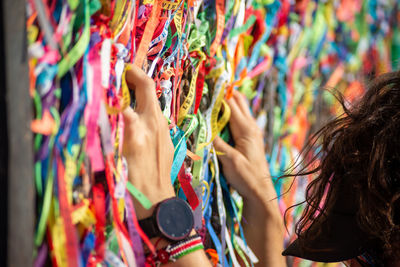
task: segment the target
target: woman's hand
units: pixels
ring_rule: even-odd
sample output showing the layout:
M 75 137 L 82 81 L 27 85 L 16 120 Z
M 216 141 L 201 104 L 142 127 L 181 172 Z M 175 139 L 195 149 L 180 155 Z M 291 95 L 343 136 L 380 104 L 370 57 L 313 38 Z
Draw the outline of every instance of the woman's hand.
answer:
M 223 171 L 228 181 L 240 194 L 244 198 L 256 203 L 260 201 L 264 204 L 270 200 L 276 198 L 276 193 L 271 182 L 268 164 L 265 158 L 265 154 L 263 138 L 263 134 L 250 113 L 249 107 L 244 98 L 245 97 L 235 90 L 233 96 L 228 102 L 231 109 L 230 130 L 236 147 L 232 147 L 223 141 L 221 138 L 217 137 L 214 142 L 214 146 L 217 151 L 222 153 L 218 157 L 223 167 Z
M 170 173 L 173 160 L 174 148 L 170 137 L 168 124 L 160 109 L 155 92 L 155 86 L 154 81 L 150 78 L 140 69 L 132 65 L 132 68 L 126 72 L 126 78 L 129 88 L 135 90 L 136 102 L 136 107 L 134 111 L 129 107 L 123 112 L 125 124 L 123 154 L 127 161 L 129 181 L 153 203 L 153 209 L 145 210 L 133 197 L 138 219 L 142 219 L 151 216 L 155 205 L 165 199 L 176 196 L 171 183 Z M 180 267 L 181 266 L 211 266 L 209 261 L 203 250 L 199 250 L 185 256 L 174 262 L 168 264 L 168 266 Z M 161 240 L 159 246 L 165 246 L 169 243 L 165 240 Z M 156 243 L 157 238 L 153 238 L 151 242 Z
M 167 121 L 163 115 L 159 106 L 155 92 L 155 82 L 150 78 L 140 69 L 132 64 L 131 69 L 126 71 L 126 80 L 129 88 L 135 91 L 136 102 L 136 106 L 135 110 L 129 107 L 123 111 L 125 126 L 124 134 L 123 155 L 127 159 L 128 169 L 128 175 L 129 181 L 151 201 L 154 205 L 167 198 L 175 196 L 173 188 L 171 184 L 170 173 L 173 160 L 174 148 L 171 140 Z M 146 210 L 134 199 L 137 215 L 139 219 L 148 217 L 152 214 L 152 210 Z
M 244 204 L 243 212 L 245 237 L 250 247 L 255 253 L 259 260 L 258 266 L 286 266 L 285 259 L 281 254 L 283 248 L 284 230 L 282 217 L 279 210 L 275 190 L 273 186 L 268 168 L 268 164 L 265 158 L 263 135 L 256 123 L 249 110 L 249 107 L 241 94 L 235 91 L 232 98 L 228 102 L 231 109 L 230 130 L 236 147 L 232 147 L 226 143 L 218 136 L 214 142 L 214 146 L 217 151 L 222 153 L 218 157 L 222 165 L 223 171 L 228 182 L 240 193 L 243 198 Z

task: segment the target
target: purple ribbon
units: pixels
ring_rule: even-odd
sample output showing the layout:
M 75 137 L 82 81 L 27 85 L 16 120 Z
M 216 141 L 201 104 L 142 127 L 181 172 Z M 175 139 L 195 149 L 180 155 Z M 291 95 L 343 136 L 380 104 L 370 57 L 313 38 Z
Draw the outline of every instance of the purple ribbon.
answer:
M 127 191 L 126 191 L 125 195 L 126 213 L 126 218 L 128 229 L 129 235 L 132 242 L 133 248 L 137 265 L 137 266 L 142 267 L 146 266 L 145 265 L 145 259 L 142 241 L 138 232 L 137 231 L 135 226 L 133 222 L 134 217 L 134 208 L 131 197 Z

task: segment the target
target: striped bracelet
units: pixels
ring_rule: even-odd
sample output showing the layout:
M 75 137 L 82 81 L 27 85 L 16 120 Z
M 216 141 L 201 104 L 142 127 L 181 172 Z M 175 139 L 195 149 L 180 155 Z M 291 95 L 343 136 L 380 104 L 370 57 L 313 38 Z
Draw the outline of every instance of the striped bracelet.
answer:
M 175 261 L 184 256 L 193 252 L 204 248 L 201 238 L 198 234 L 196 234 L 176 243 L 168 245 L 165 250 L 169 255 L 169 260 L 171 261 Z

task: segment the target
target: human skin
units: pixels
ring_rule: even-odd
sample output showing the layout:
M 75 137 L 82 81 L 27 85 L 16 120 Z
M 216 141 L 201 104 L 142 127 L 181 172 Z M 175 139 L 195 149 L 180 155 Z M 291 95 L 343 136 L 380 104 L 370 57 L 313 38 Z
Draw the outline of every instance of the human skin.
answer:
M 152 208 L 148 209 L 143 208 L 139 202 L 134 198 L 133 199 L 137 217 L 140 220 L 151 216 L 157 203 L 168 198 L 176 196 L 170 181 L 170 173 L 173 160 L 174 148 L 171 140 L 167 121 L 163 116 L 158 103 L 155 92 L 155 83 L 142 70 L 132 65 L 131 70 L 127 70 L 126 77 L 127 83 L 130 89 L 135 90 L 136 104 L 135 110 L 129 107 L 123 111 L 125 125 L 124 134 L 123 155 L 128 163 L 128 178 L 130 182 L 150 200 L 153 204 Z M 181 258 L 175 262 L 169 263 L 168 266 L 178 267 L 183 266 L 211 266 L 210 262 L 202 249 L 189 254 Z M 164 247 L 169 243 L 165 240 L 159 243 L 159 248 Z M 150 241 L 156 243 L 158 238 L 155 238 Z
M 277 196 L 273 186 L 269 171 L 268 164 L 265 157 L 263 134 L 256 123 L 249 110 L 249 107 L 243 95 L 235 91 L 232 98 L 228 102 L 231 109 L 230 128 L 235 145 L 235 147 L 230 146 L 218 137 L 214 142 L 214 147 L 219 153 L 219 159 L 222 164 L 222 168 L 226 178 L 233 188 L 237 190 L 242 197 L 244 202 L 243 213 L 244 222 L 243 224 L 245 235 L 247 242 L 258 258 L 260 262 L 255 266 L 286 266 L 285 259 L 281 254 L 283 249 L 284 231 L 284 227 L 283 220 L 278 207 Z
M 170 181 L 170 173 L 173 160 L 174 148 L 169 133 L 168 123 L 162 114 L 157 101 L 154 82 L 140 69 L 132 65 L 131 69 L 127 70 L 126 75 L 127 84 L 129 88 L 135 91 L 136 103 L 135 111 L 129 107 L 123 111 L 125 125 L 124 132 L 123 155 L 128 163 L 128 177 L 130 182 L 138 189 L 154 204 L 171 197 L 176 196 Z M 143 208 L 138 201 L 134 198 L 133 199 L 136 210 L 138 219 L 142 219 L 150 216 L 153 209 L 147 210 Z
M 258 257 L 259 263 L 255 266 L 286 266 L 284 257 L 282 257 L 284 228 L 276 199 L 276 194 L 273 188 L 263 150 L 264 145 L 262 135 L 249 111 L 247 104 L 240 94 L 235 93 L 233 98 L 228 101 L 231 111 L 230 127 L 235 144 L 235 149 L 217 137 L 214 143 L 215 149 L 223 153 L 219 157 L 223 170 L 228 182 L 242 195 L 244 202 L 244 211 L 243 216 L 247 222 L 243 225 L 247 242 Z M 128 164 L 128 177 L 130 182 L 148 198 L 154 204 L 152 208 L 148 210 L 144 209 L 137 200 L 133 199 L 138 219 L 146 218 L 151 215 L 156 204 L 165 199 L 175 196 L 170 180 L 170 173 L 173 160 L 173 146 L 170 138 L 168 125 L 159 107 L 155 92 L 154 82 L 139 68 L 133 66 L 126 74 L 126 78 L 129 88 L 135 91 L 137 105 L 134 111 L 129 107 L 123 112 L 125 124 L 123 154 Z M 167 266 L 212 266 L 204 251 L 200 250 L 189 254 L 170 264 Z M 168 243 L 164 239 L 163 246 Z

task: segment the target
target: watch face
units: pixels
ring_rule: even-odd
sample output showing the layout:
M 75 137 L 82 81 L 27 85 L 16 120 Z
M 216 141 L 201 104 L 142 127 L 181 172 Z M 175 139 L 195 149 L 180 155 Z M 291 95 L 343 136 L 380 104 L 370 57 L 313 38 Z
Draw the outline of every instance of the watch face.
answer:
M 174 240 L 180 240 L 188 236 L 194 225 L 193 213 L 190 207 L 184 200 L 177 198 L 172 198 L 161 203 L 157 211 L 156 218 L 159 229 L 163 235 L 169 239 Z

